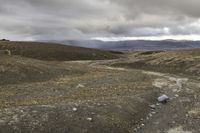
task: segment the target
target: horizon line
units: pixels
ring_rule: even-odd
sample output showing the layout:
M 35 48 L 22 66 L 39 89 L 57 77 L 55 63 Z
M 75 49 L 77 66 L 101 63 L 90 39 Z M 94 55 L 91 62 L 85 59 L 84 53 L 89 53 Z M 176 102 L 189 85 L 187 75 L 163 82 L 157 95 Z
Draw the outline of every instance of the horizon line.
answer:
M 165 35 L 161 36 L 149 36 L 133 37 L 94 37 L 89 40 L 97 40 L 106 42 L 113 41 L 111 42 L 116 41 L 116 42 L 119 41 L 127 41 L 136 40 L 134 41 L 138 40 L 151 41 L 162 41 L 167 40 L 182 41 L 200 41 L 200 35 Z

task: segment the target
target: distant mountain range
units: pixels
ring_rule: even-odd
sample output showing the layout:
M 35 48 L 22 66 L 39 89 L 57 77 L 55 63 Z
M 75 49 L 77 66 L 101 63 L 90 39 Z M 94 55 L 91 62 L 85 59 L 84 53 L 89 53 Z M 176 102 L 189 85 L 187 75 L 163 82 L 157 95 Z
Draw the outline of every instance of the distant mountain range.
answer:
M 152 41 L 142 40 L 121 41 L 111 41 L 107 42 L 96 40 L 67 40 L 63 41 L 54 41 L 52 42 L 56 42 L 69 45 L 85 47 L 90 48 L 95 48 L 113 50 L 153 50 L 170 49 L 189 48 L 200 48 L 200 41 L 189 41 L 185 40 L 181 41 L 173 40 Z

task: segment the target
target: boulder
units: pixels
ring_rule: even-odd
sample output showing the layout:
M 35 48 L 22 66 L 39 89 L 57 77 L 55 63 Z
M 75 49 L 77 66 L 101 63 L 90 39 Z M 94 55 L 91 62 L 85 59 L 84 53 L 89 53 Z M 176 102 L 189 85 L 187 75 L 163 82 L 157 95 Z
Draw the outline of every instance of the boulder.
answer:
M 169 99 L 170 98 L 166 95 L 164 94 L 160 96 L 159 96 L 157 100 L 159 101 L 157 102 L 166 103 L 167 103 Z

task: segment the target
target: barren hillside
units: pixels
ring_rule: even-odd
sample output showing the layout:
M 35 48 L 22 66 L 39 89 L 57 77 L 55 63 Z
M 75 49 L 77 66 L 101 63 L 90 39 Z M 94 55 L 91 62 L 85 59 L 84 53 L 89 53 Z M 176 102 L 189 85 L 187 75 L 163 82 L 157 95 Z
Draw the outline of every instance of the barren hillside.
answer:
M 54 43 L 31 42 L 20 42 L 4 41 L 0 41 L 0 50 L 10 50 L 13 55 L 20 55 L 24 57 L 26 57 L 44 60 L 55 60 L 59 61 L 74 60 L 101 60 L 118 58 L 121 53 L 120 52 L 116 53 L 112 51 L 99 50 L 95 49 L 84 48 L 72 46 L 63 45 Z
M 0 42 L 1 49 L 7 50 L 11 50 L 11 55 L 2 54 L 0 57 L 0 132 L 5 133 L 52 133 L 50 132 L 69 133 L 131 133 L 135 132 L 142 133 L 199 133 L 200 129 L 199 125 L 200 121 L 200 103 L 199 78 L 200 50 L 196 49 L 169 51 L 148 51 L 126 52 L 122 54 L 118 52 L 103 51 L 99 50 L 65 46 L 61 45 L 33 43 L 17 42 Z M 170 98 L 166 104 L 158 102 L 157 98 L 165 94 Z

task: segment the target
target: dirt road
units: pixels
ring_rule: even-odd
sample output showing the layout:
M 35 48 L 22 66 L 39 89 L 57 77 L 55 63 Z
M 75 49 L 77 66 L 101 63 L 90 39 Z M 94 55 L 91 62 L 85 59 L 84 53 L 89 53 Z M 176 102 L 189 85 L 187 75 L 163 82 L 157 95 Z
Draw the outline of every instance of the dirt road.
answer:
M 160 89 L 160 94 L 165 94 L 170 97 L 170 101 L 166 104 L 162 104 L 157 102 L 153 104 L 157 106 L 149 112 L 146 118 L 142 119 L 142 124 L 137 126 L 138 127 L 133 130 L 133 132 L 145 133 L 199 133 L 200 131 L 200 99 L 199 95 L 200 89 L 200 85 L 199 81 L 193 80 L 186 77 L 182 77 L 175 75 L 161 73 L 157 72 L 147 71 L 141 70 L 144 74 L 156 76 L 156 77 L 158 77 L 153 80 L 152 85 L 159 89 Z M 82 62 L 81 60 L 81 63 L 88 63 L 93 67 L 104 69 L 130 72 L 132 70 L 131 69 L 106 66 L 106 64 L 107 64 L 111 63 L 108 61 L 104 61 L 92 63 L 90 62 Z
M 157 75 L 160 77 L 156 79 L 155 79 L 153 83 L 154 86 L 161 89 L 162 92 L 170 97 L 170 101 L 166 104 L 159 104 L 156 108 L 152 113 L 153 113 L 151 118 L 148 117 L 144 127 L 140 130 L 139 129 L 139 133 L 199 133 L 200 131 L 200 114 L 199 91 L 200 83 L 196 81 L 181 77 L 158 73 L 150 72 L 144 72 L 150 74 Z

